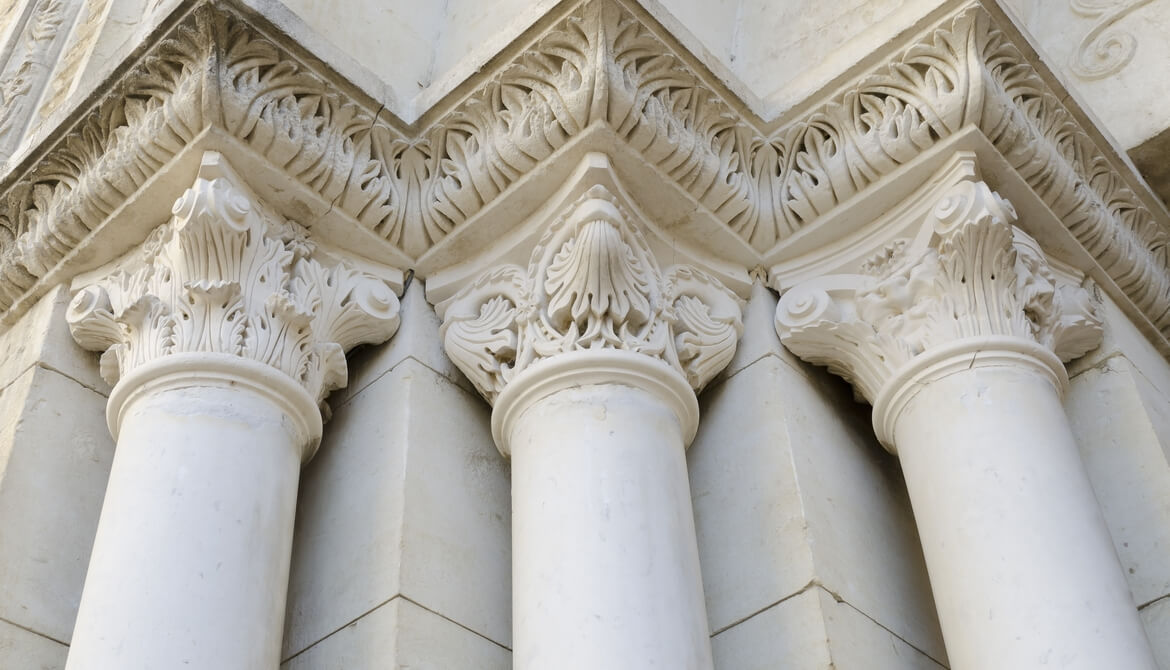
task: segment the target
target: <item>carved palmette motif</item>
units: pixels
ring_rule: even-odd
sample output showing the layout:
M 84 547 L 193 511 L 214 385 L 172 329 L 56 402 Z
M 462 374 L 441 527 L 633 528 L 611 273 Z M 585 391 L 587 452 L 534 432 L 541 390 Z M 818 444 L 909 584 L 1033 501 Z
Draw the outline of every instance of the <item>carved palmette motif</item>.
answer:
M 359 344 L 385 341 L 397 330 L 399 302 L 387 282 L 337 262 L 327 262 L 307 238 L 305 230 L 271 212 L 254 199 L 218 155 L 207 154 L 197 181 L 175 203 L 171 221 L 155 230 L 142 247 L 140 260 L 79 291 L 66 314 L 74 337 L 85 348 L 104 352 L 101 361 L 102 376 L 112 385 L 135 368 L 173 353 L 225 353 L 270 365 L 297 381 L 317 400 L 346 383 L 345 351 Z
M 0 308 L 7 309 L 201 130 L 216 124 L 343 212 L 417 259 L 590 125 L 603 124 L 761 254 L 962 128 L 978 127 L 1152 322 L 1170 335 L 1170 265 L 1167 231 L 1016 47 L 979 6 L 964 9 L 809 111 L 774 130 L 727 100 L 636 15 L 612 0 L 584 2 L 447 109 L 436 109 L 418 132 L 408 131 L 374 107 L 356 100 L 225 9 L 204 6 L 180 23 L 38 164 L 6 191 L 0 203 Z
M 486 272 L 439 307 L 444 316 L 441 334 L 448 355 L 490 402 L 516 374 L 542 360 L 567 352 L 608 349 L 628 351 L 652 357 L 686 377 L 694 389 L 699 390 L 730 361 L 742 330 L 741 300 L 706 273 L 689 266 L 673 266 L 663 273 L 627 210 L 602 186 L 593 186 L 556 220 L 533 250 L 527 269 L 511 264 Z
M 970 338 L 1005 336 L 1029 339 L 1053 351 L 1066 362 L 1097 346 L 1101 336 L 1101 322 L 1091 293 L 1084 288 L 1064 283 L 1057 278 L 1036 242 L 1014 225 L 1015 210 L 981 181 L 959 181 L 934 207 L 924 224 L 932 233 L 919 249 L 902 242 L 882 251 L 862 267 L 862 274 L 829 276 L 806 282 L 784 293 L 777 308 L 776 326 L 786 347 L 807 361 L 825 366 L 853 383 L 859 394 L 872 403 L 884 383 L 902 366 L 934 347 Z

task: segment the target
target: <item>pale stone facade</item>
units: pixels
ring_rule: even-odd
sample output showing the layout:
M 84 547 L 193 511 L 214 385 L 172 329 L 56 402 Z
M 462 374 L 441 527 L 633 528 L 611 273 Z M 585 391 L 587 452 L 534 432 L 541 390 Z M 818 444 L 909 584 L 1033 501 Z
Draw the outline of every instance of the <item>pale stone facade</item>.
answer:
M 0 669 L 54 670 L 463 668 L 474 669 L 1150 669 L 1170 670 L 1170 94 L 1170 0 L 518 0 L 364 3 L 311 0 L 6 0 L 0 18 Z

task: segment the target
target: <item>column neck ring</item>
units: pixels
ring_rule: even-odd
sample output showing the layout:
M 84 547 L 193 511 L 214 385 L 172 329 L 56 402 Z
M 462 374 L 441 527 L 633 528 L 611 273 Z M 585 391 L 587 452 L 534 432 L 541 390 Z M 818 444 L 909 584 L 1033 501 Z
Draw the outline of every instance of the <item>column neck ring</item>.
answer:
M 661 360 L 648 355 L 620 350 L 598 349 L 568 352 L 554 355 L 527 368 L 507 384 L 496 400 L 492 414 L 492 433 L 497 446 L 506 458 L 510 455 L 509 437 L 517 420 L 534 403 L 561 390 L 590 385 L 623 385 L 644 390 L 666 403 L 678 419 L 685 446 L 689 446 L 697 431 L 699 415 L 698 403 L 694 391 L 684 377 Z
M 872 418 L 874 431 L 884 447 L 892 453 L 896 453 L 894 431 L 898 418 L 913 398 L 933 381 L 974 368 L 997 367 L 1013 367 L 1032 370 L 1050 381 L 1058 395 L 1062 395 L 1068 383 L 1067 370 L 1059 358 L 1049 349 L 1031 340 L 1012 336 L 986 336 L 965 338 L 933 348 L 915 357 L 899 368 L 882 386 L 874 400 Z
M 267 364 L 225 353 L 191 352 L 167 355 L 137 367 L 119 381 L 111 391 L 107 405 L 107 424 L 116 443 L 124 417 L 124 412 L 134 401 L 149 394 L 178 389 L 197 387 L 248 390 L 273 402 L 293 423 L 297 434 L 303 437 L 300 443 L 302 463 L 307 462 L 315 452 L 322 434 L 323 422 L 319 407 L 307 391 L 297 382 L 284 373 Z

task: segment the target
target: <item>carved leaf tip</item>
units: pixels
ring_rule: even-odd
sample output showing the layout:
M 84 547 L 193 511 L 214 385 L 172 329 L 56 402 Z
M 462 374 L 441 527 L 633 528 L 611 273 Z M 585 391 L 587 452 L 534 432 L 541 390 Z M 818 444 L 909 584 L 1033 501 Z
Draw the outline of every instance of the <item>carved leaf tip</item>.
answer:
M 176 200 L 172 218 L 145 241 L 135 266 L 115 272 L 76 293 L 66 316 L 74 337 L 83 347 L 104 352 L 103 371 L 112 384 L 136 367 L 172 353 L 222 353 L 249 359 L 275 367 L 297 381 L 317 400 L 346 383 L 345 351 L 360 344 L 379 343 L 393 336 L 399 325 L 399 300 L 385 280 L 317 253 L 304 232 L 259 202 L 220 156 L 208 151 L 195 183 Z
M 786 346 L 806 361 L 826 366 L 852 382 L 861 395 L 871 401 L 894 372 L 917 356 L 940 345 L 968 338 L 1007 336 L 1031 340 L 1049 349 L 1065 362 L 1085 353 L 1100 343 L 1101 327 L 1098 301 L 1090 290 L 1060 280 L 1037 242 L 1013 224 L 1017 215 L 1011 205 L 982 182 L 966 180 L 954 184 L 930 211 L 923 224 L 931 232 L 915 247 L 899 241 L 861 265 L 865 275 L 831 275 L 803 283 L 787 291 L 778 302 L 776 329 Z
M 659 360 L 684 377 L 697 392 L 730 361 L 742 330 L 742 301 L 715 278 L 691 266 L 675 266 L 664 274 L 629 210 L 606 188 L 595 184 L 556 218 L 532 251 L 527 268 L 512 266 L 485 272 L 441 306 L 444 318 L 441 332 L 448 355 L 490 403 L 517 374 L 541 360 L 571 351 L 613 349 L 633 352 Z

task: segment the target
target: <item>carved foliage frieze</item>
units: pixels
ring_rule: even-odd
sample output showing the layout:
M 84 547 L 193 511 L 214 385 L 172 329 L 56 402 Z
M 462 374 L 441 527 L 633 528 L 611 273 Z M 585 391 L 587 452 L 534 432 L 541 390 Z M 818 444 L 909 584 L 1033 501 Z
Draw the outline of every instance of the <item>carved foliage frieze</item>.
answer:
M 862 266 L 858 274 L 830 276 L 805 282 L 784 293 L 777 308 L 776 326 L 786 347 L 807 361 L 825 366 L 850 381 L 861 396 L 872 403 L 884 383 L 899 369 L 919 355 L 941 345 L 970 338 L 1004 336 L 1028 339 L 1046 347 L 1067 362 L 1100 344 L 1101 326 L 1097 306 L 1088 290 L 1059 280 L 1035 241 L 1015 226 L 1015 210 L 982 182 L 967 180 L 956 183 L 933 208 L 924 224 L 931 231 L 927 242 L 918 246 L 905 240 L 885 248 Z
M 444 316 L 441 334 L 447 353 L 490 403 L 518 373 L 540 361 L 567 352 L 604 349 L 624 350 L 655 358 L 681 375 L 698 391 L 731 360 L 742 328 L 741 301 L 714 278 L 691 266 L 677 265 L 662 271 L 628 210 L 604 186 L 593 186 L 553 222 L 533 251 L 527 268 L 508 264 L 486 272 L 439 307 Z
M 47 272 L 190 141 L 207 124 L 203 101 L 209 92 L 210 14 L 201 11 L 193 21 L 183 24 L 152 50 L 92 112 L 27 174 L 10 186 L 0 199 L 0 307 L 7 308 Z
M 140 259 L 77 292 L 67 315 L 74 338 L 87 349 L 102 351 L 101 373 L 112 384 L 139 366 L 171 354 L 190 352 L 221 353 L 253 360 L 275 367 L 300 383 L 316 400 L 347 383 L 345 351 L 359 344 L 384 342 L 398 327 L 399 300 L 385 281 L 319 254 L 303 228 L 280 217 L 255 200 L 218 155 L 208 153 L 196 182 L 175 202 L 172 221 L 158 228 L 142 246 Z
M 205 125 L 218 124 L 343 212 L 418 258 L 591 124 L 603 123 L 761 254 L 965 126 L 978 126 L 1121 287 L 1164 333 L 1170 333 L 1170 271 L 1165 224 L 1152 214 L 1009 39 L 977 4 L 954 14 L 880 67 L 791 122 L 771 131 L 711 87 L 642 20 L 614 0 L 585 1 L 418 132 L 407 132 L 375 109 L 354 100 L 229 11 L 205 6 L 180 23 L 46 159 L 8 189 L 0 204 L 0 308 L 7 308 Z

